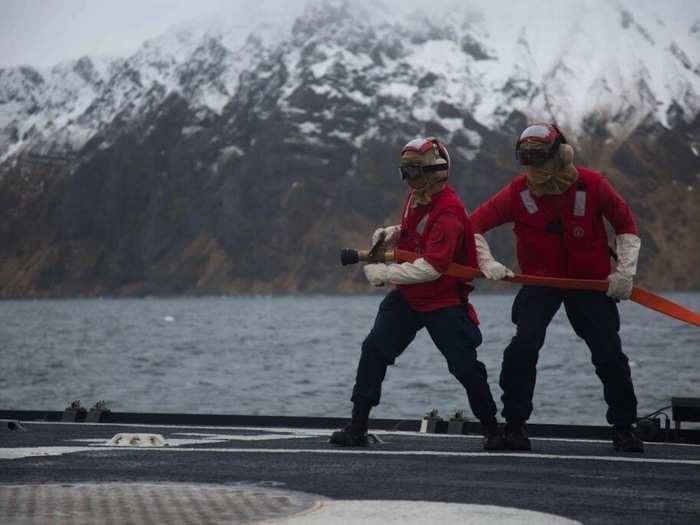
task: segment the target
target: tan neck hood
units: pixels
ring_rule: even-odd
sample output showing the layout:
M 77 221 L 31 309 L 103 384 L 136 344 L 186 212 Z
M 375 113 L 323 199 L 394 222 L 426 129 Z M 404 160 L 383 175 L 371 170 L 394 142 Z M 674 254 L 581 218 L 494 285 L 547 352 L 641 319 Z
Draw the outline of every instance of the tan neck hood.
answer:
M 574 155 L 574 149 L 568 144 L 561 144 L 556 154 L 550 159 L 539 166 L 527 166 L 527 181 L 528 189 L 536 196 L 552 194 L 556 195 L 564 193 L 578 178 L 578 173 L 573 163 Z

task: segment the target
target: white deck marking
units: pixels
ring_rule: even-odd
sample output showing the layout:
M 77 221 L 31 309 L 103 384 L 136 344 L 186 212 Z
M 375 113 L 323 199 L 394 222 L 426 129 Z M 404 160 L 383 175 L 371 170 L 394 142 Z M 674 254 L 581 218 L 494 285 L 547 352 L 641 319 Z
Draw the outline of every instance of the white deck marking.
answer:
M 222 443 L 233 441 L 238 441 L 249 442 L 275 440 L 305 439 L 326 435 L 321 433 L 305 435 L 281 434 L 235 435 L 212 434 L 196 433 L 174 433 L 173 436 L 195 436 L 192 438 L 168 438 L 167 440 L 170 447 Z M 93 446 L 109 445 L 104 438 L 81 438 L 77 439 L 66 440 L 73 442 L 89 443 Z
M 440 451 L 406 451 L 368 450 L 337 448 L 311 449 L 273 449 L 251 448 L 167 448 L 129 448 L 130 452 L 140 451 L 147 452 L 195 452 L 249 454 L 334 454 L 343 455 L 412 456 L 495 458 L 561 460 L 617 462 L 634 463 L 667 464 L 700 466 L 700 460 L 665 458 L 652 458 L 625 456 L 567 455 L 555 454 L 505 452 L 462 452 Z M 117 450 L 124 451 L 123 447 L 93 446 L 89 448 L 81 447 L 40 447 L 8 448 L 0 449 L 0 459 L 13 459 L 25 457 L 68 454 L 77 452 L 105 450 Z
M 240 426 L 214 426 L 180 425 L 142 424 L 100 423 L 47 422 L 43 421 L 25 421 L 24 424 L 57 425 L 65 425 L 74 427 L 95 426 L 100 428 L 117 427 L 152 428 L 215 430 L 219 431 L 226 430 L 235 430 L 301 434 L 312 436 L 329 436 L 333 429 L 315 428 L 275 427 Z M 481 435 L 438 434 L 396 430 L 376 430 L 370 429 L 370 433 L 380 435 L 414 436 L 428 438 L 483 439 Z M 551 441 L 571 443 L 611 443 L 606 439 L 595 439 L 544 437 L 530 437 L 531 440 L 540 441 Z M 700 444 L 668 442 L 645 442 L 644 446 L 700 447 Z
M 663 458 L 656 458 L 580 455 L 569 455 L 509 452 L 461 452 L 439 451 L 390 451 L 345 449 L 254 449 L 218 448 L 181 448 L 179 449 L 143 449 L 147 450 L 176 450 L 180 452 L 194 451 L 199 452 L 257 453 L 266 454 L 302 453 L 315 454 L 341 454 L 407 456 L 477 457 L 482 458 L 500 457 L 530 459 L 571 460 L 580 460 L 618 462 L 649 463 L 700 465 L 700 460 L 694 460 Z
M 92 450 L 91 448 L 83 447 L 22 447 L 20 448 L 0 448 L 0 459 L 18 459 L 28 457 L 57 456 Z
M 496 524 L 527 525 L 535 523 L 542 525 L 580 525 L 580 522 L 547 513 L 501 506 L 420 501 L 393 500 L 389 501 L 377 500 L 322 500 L 317 507 L 293 517 L 283 518 L 279 520 L 265 521 L 261 524 L 298 525 L 325 525 L 331 523 L 340 523 L 348 525 L 423 525 L 431 523 L 458 523 L 462 525 L 491 525 Z

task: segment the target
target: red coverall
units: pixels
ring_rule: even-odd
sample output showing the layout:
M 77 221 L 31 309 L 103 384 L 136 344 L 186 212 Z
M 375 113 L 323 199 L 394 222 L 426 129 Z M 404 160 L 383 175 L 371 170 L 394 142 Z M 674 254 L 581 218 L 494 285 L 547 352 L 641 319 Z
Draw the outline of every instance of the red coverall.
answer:
M 425 327 L 434 343 L 447 360 L 449 370 L 465 388 L 472 412 L 483 424 L 496 425 L 496 406 L 490 391 L 485 366 L 477 359 L 476 348 L 481 344 L 482 338 L 474 311 L 466 301 L 469 289 L 462 280 L 443 275 L 434 281 L 416 284 L 400 285 L 386 296 L 380 305 L 373 328 L 363 343 L 352 399 L 354 405 L 377 406 L 381 396 L 381 387 L 387 369 L 412 341 L 419 330 Z M 443 191 L 433 196 L 429 205 L 412 207 L 410 194 L 403 209 L 399 248 L 417 252 L 438 271 L 444 271 L 451 262 L 476 264 L 475 247 L 468 215 L 455 191 L 448 185 Z
M 603 219 L 608 219 L 617 234 L 637 232 L 630 208 L 601 175 L 588 169 L 577 167 L 579 178 L 561 195 L 534 196 L 527 188 L 526 175 L 520 175 L 475 211 L 471 217 L 475 233 L 484 233 L 501 224 L 513 222 L 517 243 L 517 255 L 522 272 L 547 276 L 604 279 L 610 272 L 609 251 Z M 616 428 L 627 429 L 635 422 L 637 404 L 627 357 L 622 351 L 619 335 L 619 315 L 615 301 L 600 292 L 565 290 L 551 288 L 524 286 L 517 295 L 512 308 L 512 321 L 516 326 L 516 334 L 504 352 L 500 381 L 503 392 L 503 415 L 509 423 L 521 424 L 531 416 L 538 354 L 544 343 L 547 327 L 563 301 L 569 319 L 577 335 L 585 341 L 590 350 L 595 370 L 604 385 L 604 396 L 608 406 L 607 421 Z

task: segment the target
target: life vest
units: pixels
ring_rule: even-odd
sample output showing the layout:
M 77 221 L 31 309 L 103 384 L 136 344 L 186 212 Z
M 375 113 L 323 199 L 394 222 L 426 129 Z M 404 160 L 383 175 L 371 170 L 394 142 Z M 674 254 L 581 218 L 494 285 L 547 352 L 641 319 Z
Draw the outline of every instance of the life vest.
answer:
M 443 214 L 452 214 L 461 221 L 463 228 L 463 236 L 462 245 L 456 248 L 453 262 L 474 267 L 477 267 L 476 250 L 472 227 L 467 212 L 453 188 L 447 184 L 444 190 L 433 196 L 431 203 L 425 206 L 411 207 L 412 193 L 407 198 L 403 208 L 398 249 L 416 252 L 420 255 L 425 253 L 427 241 L 436 219 Z M 415 310 L 428 311 L 464 303 L 468 305 L 470 318 L 478 325 L 476 313 L 468 301 L 468 295 L 474 287 L 463 279 L 443 275 L 431 282 L 396 286 L 404 298 Z
M 579 177 L 566 192 L 560 195 L 545 195 L 537 198 L 528 190 L 525 173 L 517 177 L 511 183 L 511 206 L 514 218 L 514 232 L 517 238 L 517 256 L 521 271 L 526 274 L 560 277 L 598 279 L 605 279 L 611 270 L 608 242 L 602 214 L 599 210 L 598 193 L 601 177 L 599 173 L 578 166 Z

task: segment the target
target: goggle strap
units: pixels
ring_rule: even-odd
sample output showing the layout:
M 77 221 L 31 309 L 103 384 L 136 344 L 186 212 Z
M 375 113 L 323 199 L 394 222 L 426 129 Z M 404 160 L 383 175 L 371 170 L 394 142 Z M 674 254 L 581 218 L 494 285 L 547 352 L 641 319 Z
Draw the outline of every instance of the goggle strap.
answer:
M 556 124 L 552 124 L 552 126 L 556 131 L 558 134 L 558 138 L 560 142 L 560 144 L 563 143 L 568 143 L 565 137 L 561 131 Z
M 559 148 L 562 143 L 567 143 L 566 139 L 556 125 L 551 126 L 557 131 L 557 135 L 554 141 L 550 147 L 547 151 L 542 162 L 544 162 L 552 158 Z M 520 146 L 525 139 L 518 141 L 515 152 L 516 160 L 520 160 L 521 154 L 522 156 Z
M 434 172 L 443 171 L 448 169 L 448 164 L 446 163 L 444 164 L 436 164 L 424 166 L 421 166 L 422 171 L 425 172 Z
M 427 173 L 428 172 L 435 172 L 439 171 L 448 170 L 448 164 L 447 163 L 443 164 L 423 165 L 410 165 L 400 166 L 399 169 L 402 170 L 405 168 L 409 168 L 418 169 L 423 172 Z
M 400 166 L 399 169 L 402 179 L 411 178 L 414 177 L 407 177 L 403 170 L 406 168 L 411 168 L 419 170 L 419 175 L 415 175 L 418 176 L 424 174 L 422 173 L 427 173 L 443 171 L 448 171 L 448 164 L 447 163 L 443 164 L 437 164 L 422 166 L 418 165 L 414 165 Z

